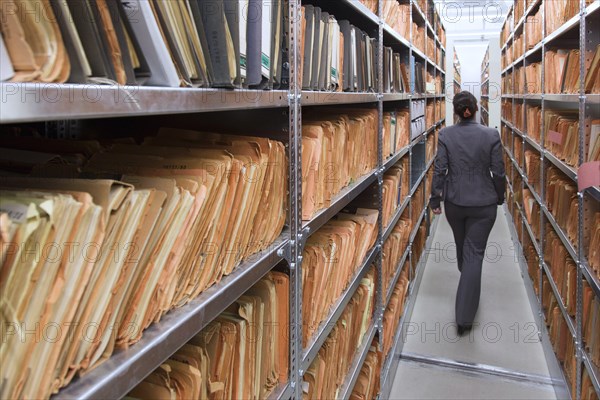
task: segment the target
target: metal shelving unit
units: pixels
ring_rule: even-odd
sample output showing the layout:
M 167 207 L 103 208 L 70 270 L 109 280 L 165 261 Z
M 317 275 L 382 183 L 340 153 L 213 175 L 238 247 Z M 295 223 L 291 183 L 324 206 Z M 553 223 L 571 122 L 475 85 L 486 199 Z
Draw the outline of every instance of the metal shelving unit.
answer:
M 231 274 L 225 277 L 217 284 L 208 289 L 190 303 L 167 313 L 160 322 L 152 325 L 147 329 L 139 342 L 127 349 L 118 351 L 108 360 L 93 370 L 73 382 L 59 393 L 56 397 L 64 399 L 103 398 L 121 398 L 126 394 L 157 367 L 206 326 L 249 289 L 278 263 L 283 259 L 277 254 L 288 242 L 289 232 L 284 232 L 275 244 L 268 249 L 253 256 L 256 261 L 243 263 Z
M 141 340 L 126 350 L 118 351 L 107 361 L 61 390 L 53 399 L 121 398 L 242 295 L 276 265 L 286 263 L 290 279 L 289 382 L 276 386 L 269 399 L 301 398 L 303 376 L 369 268 L 374 264 L 378 272 L 376 288 L 377 305 L 373 317 L 373 322 L 356 354 L 340 394 L 345 398 L 351 393 L 373 338 L 382 333 L 382 314 L 390 298 L 383 299 L 381 284 L 381 247 L 403 212 L 416 213 L 419 219 L 392 281 L 392 285 L 396 284 L 407 257 L 417 257 L 410 252 L 419 225 L 426 214 L 426 205 L 412 202 L 414 192 L 424 180 L 433 160 L 429 162 L 387 227 L 383 227 L 379 218 L 377 240 L 343 294 L 335 303 L 328 317 L 322 324 L 306 350 L 302 348 L 301 332 L 302 312 L 302 254 L 306 239 L 362 193 L 375 186 L 381 212 L 382 174 L 404 156 L 412 158 L 412 143 L 387 160 L 382 160 L 383 106 L 385 102 L 443 98 L 444 94 L 383 93 L 383 46 L 377 46 L 377 74 L 380 84 L 375 92 L 358 93 L 302 91 L 299 76 L 301 60 L 299 35 L 301 0 L 290 0 L 286 15 L 291 27 L 288 33 L 290 77 L 288 90 L 240 90 L 79 85 L 67 84 L 56 85 L 0 83 L 0 94 L 3 100 L 0 109 L 0 124 L 10 124 L 52 121 L 92 120 L 131 117 L 163 116 L 219 112 L 221 117 L 230 112 L 250 112 L 261 109 L 276 113 L 284 112 L 287 120 L 283 129 L 289 159 L 289 211 L 287 225 L 275 244 L 255 255 L 187 305 L 171 311 L 145 331 Z M 335 196 L 329 207 L 319 211 L 310 221 L 302 221 L 302 160 L 301 156 L 302 108 L 339 105 L 377 106 L 379 115 L 377 167 Z M 404 38 L 383 21 L 381 1 L 377 16 L 359 1 L 339 0 L 347 11 L 377 30 L 379 44 L 391 39 L 408 49 L 410 55 L 418 57 L 433 66 L 434 76 L 445 76 L 444 68 L 412 45 L 412 37 Z M 437 51 L 446 52 L 435 29 L 415 2 L 411 0 L 416 17 L 423 20 L 427 29 L 433 33 Z M 393 379 L 395 370 L 389 362 L 380 376 L 383 383 Z M 442 118 L 424 134 L 430 133 L 446 121 Z M 409 317 L 406 312 L 395 336 L 399 337 L 403 322 Z M 408 295 L 406 303 L 414 303 L 415 291 Z
M 359 268 L 351 280 L 349 285 L 340 298 L 334 303 L 328 316 L 320 325 L 315 335 L 310 340 L 305 352 L 303 354 L 300 370 L 306 371 L 316 356 L 331 331 L 334 327 L 335 323 L 343 312 L 346 306 L 356 291 L 361 282 L 362 278 L 366 275 L 379 252 L 379 246 L 374 246 L 367 255 Z
M 344 382 L 339 390 L 337 398 L 348 399 L 352 393 L 355 384 L 360 374 L 361 369 L 375 336 L 376 328 L 374 324 L 371 324 L 360 345 L 357 350 L 349 371 Z
M 585 194 L 590 195 L 590 201 L 600 201 L 600 190 L 595 187 L 584 189 L 578 196 L 578 235 L 577 243 L 573 243 L 548 209 L 545 202 L 546 169 L 548 164 L 555 166 L 576 184 L 578 180 L 577 168 L 586 161 L 583 154 L 585 129 L 585 119 L 590 109 L 600 103 L 598 94 L 585 94 L 583 86 L 585 74 L 585 54 L 595 50 L 600 41 L 599 28 L 592 21 L 598 14 L 600 7 L 600 1 L 594 1 L 588 6 L 585 0 L 579 2 L 579 12 L 550 34 L 542 33 L 542 40 L 503 70 L 503 75 L 524 60 L 527 65 L 530 56 L 539 59 L 541 51 L 542 66 L 541 93 L 518 95 L 503 92 L 502 98 L 513 102 L 513 115 L 517 115 L 515 98 L 527 104 L 541 105 L 542 110 L 567 108 L 579 110 L 579 147 L 580 151 L 577 166 L 573 167 L 568 165 L 545 148 L 544 141 L 545 122 L 543 118 L 539 134 L 540 144 L 527 134 L 527 121 L 524 117 L 524 133 L 502 118 L 502 122 L 510 129 L 511 138 L 518 136 L 529 146 L 539 152 L 543 163 L 540 173 L 541 193 L 537 193 L 526 178 L 522 179 L 522 187 L 514 190 L 529 188 L 540 208 L 540 221 L 539 232 L 542 239 L 539 243 L 532 238 L 540 264 L 539 268 L 540 282 L 537 299 L 539 305 L 545 289 L 541 284 L 542 273 L 547 276 L 553 293 L 559 302 L 559 307 L 573 337 L 576 346 L 577 372 L 574 378 L 575 392 L 568 394 L 574 399 L 581 399 L 582 370 L 584 366 L 588 369 L 597 393 L 600 394 L 597 369 L 590 361 L 582 345 L 583 279 L 587 280 L 596 296 L 600 296 L 600 280 L 590 268 L 587 262 L 583 241 L 585 218 L 583 212 Z M 558 292 L 558 287 L 544 259 L 544 249 L 547 244 L 544 233 L 548 222 L 577 266 L 577 300 L 575 318 L 569 316 Z M 581 56 L 579 73 L 580 87 L 577 94 L 545 93 L 545 54 L 548 48 L 578 48 Z M 545 29 L 545 11 L 544 2 L 550 0 L 536 0 L 527 7 L 524 16 L 513 27 L 513 31 L 523 26 L 525 20 L 539 5 L 543 29 Z M 521 207 L 517 205 L 523 221 L 523 230 L 532 236 L 533 230 L 528 224 Z M 509 148 L 505 147 L 506 153 L 515 165 L 515 172 L 523 175 L 522 169 L 517 165 L 514 157 Z M 511 34 L 506 43 L 502 44 L 502 51 L 510 51 L 510 47 L 515 45 Z M 563 375 L 561 370 L 556 376 L 557 380 Z M 600 110 L 590 116 L 597 118 Z M 527 34 L 525 28 L 523 34 Z

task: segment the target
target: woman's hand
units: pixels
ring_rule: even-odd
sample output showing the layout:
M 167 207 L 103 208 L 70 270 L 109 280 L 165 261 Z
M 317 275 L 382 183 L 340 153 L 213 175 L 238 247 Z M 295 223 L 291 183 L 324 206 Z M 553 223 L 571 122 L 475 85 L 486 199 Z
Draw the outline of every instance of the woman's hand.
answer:
M 440 215 L 442 212 L 441 208 L 434 208 L 436 209 L 432 209 L 432 212 L 436 215 Z

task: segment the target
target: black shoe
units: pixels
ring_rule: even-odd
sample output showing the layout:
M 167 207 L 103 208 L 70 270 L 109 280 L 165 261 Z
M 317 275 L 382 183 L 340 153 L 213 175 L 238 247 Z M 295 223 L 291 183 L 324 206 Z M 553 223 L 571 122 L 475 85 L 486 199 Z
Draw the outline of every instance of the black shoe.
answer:
M 457 324 L 457 332 L 459 336 L 463 336 L 466 333 L 471 330 L 471 325 L 463 325 Z

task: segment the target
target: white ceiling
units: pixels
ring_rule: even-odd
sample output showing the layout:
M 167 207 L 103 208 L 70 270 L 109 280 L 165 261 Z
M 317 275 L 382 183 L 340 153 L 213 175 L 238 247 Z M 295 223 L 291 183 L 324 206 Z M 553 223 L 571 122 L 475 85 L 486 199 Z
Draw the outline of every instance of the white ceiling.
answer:
M 481 36 L 489 37 L 498 35 L 511 5 L 513 0 L 433 0 L 436 6 L 439 14 L 446 29 L 447 36 L 455 36 L 465 38 L 465 39 L 470 37 L 476 39 Z

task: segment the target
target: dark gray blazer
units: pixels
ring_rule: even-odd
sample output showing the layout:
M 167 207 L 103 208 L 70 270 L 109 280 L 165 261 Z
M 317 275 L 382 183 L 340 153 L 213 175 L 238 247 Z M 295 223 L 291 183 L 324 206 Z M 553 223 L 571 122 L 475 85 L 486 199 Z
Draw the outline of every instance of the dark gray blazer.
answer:
M 445 128 L 440 131 L 438 139 L 438 149 L 435 162 L 430 204 L 431 208 L 439 208 L 441 199 L 460 206 L 484 206 L 503 203 L 505 194 L 505 168 L 502 153 L 502 147 L 499 134 L 496 129 L 486 127 L 474 121 L 461 121 L 460 123 Z

